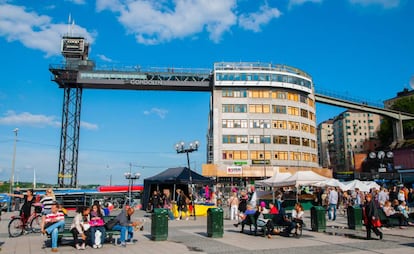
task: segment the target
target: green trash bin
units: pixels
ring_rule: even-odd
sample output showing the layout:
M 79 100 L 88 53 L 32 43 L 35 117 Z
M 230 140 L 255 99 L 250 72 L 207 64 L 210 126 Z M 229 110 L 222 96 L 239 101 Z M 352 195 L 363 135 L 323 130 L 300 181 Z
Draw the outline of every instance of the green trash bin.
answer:
M 167 240 L 168 236 L 168 213 L 167 209 L 155 208 L 151 218 L 152 219 L 151 224 L 151 239 L 155 241 L 160 241 Z
M 324 207 L 318 206 L 313 206 L 311 209 L 311 225 L 312 231 L 323 232 L 326 230 L 326 211 Z
M 360 230 L 362 229 L 362 210 L 360 206 L 349 206 L 347 209 L 347 215 L 348 227 L 349 229 Z
M 223 209 L 221 208 L 209 208 L 207 211 L 207 233 L 208 237 L 219 238 L 223 237 Z

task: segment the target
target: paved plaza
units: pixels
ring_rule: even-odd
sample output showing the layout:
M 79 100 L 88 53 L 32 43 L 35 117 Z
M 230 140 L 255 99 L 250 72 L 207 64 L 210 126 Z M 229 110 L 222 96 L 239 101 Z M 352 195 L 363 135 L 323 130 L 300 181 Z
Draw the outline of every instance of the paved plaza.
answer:
M 124 248 L 110 244 L 106 244 L 100 249 L 87 248 L 86 250 L 77 250 L 71 246 L 69 241 L 64 241 L 63 245 L 59 247 L 59 253 L 144 253 L 148 254 L 155 253 L 166 253 L 170 254 L 179 253 L 235 253 L 239 254 L 250 253 L 267 253 L 302 254 L 316 253 L 320 254 L 345 253 L 349 254 L 378 253 L 412 253 L 414 249 L 414 226 L 406 229 L 392 228 L 383 230 L 384 240 L 365 240 L 365 230 L 348 230 L 346 217 L 340 215 L 336 221 L 327 221 L 326 232 L 314 232 L 310 230 L 310 215 L 307 211 L 305 221 L 306 227 L 301 238 L 275 236 L 271 239 L 260 236 L 256 236 L 239 233 L 240 229 L 233 226 L 234 221 L 224 219 L 224 236 L 220 238 L 211 238 L 207 236 L 207 217 L 189 218 L 191 220 L 169 221 L 168 239 L 164 241 L 151 241 L 151 216 L 142 211 L 137 211 L 134 215 L 134 219 L 143 218 L 148 218 L 143 231 L 136 231 L 134 237 L 139 241 L 132 245 L 128 245 Z M 3 213 L 0 223 L 0 253 L 4 254 L 15 253 L 29 254 L 51 253 L 51 249 L 45 246 L 46 237 L 39 234 L 32 233 L 15 238 L 8 238 L 7 226 L 12 213 Z

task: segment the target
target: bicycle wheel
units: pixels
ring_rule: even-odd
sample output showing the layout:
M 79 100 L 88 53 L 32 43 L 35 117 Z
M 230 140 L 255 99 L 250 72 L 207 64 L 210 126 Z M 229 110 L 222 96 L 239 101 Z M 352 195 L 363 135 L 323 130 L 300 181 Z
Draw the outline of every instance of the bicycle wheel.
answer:
M 41 230 L 41 225 L 42 219 L 41 215 L 36 215 L 32 220 L 31 218 L 30 224 L 30 228 L 33 233 L 39 233 Z
M 14 218 L 9 222 L 8 227 L 9 237 L 17 237 L 23 234 L 24 227 L 23 222 L 22 222 L 20 217 L 15 217 L 17 218 Z

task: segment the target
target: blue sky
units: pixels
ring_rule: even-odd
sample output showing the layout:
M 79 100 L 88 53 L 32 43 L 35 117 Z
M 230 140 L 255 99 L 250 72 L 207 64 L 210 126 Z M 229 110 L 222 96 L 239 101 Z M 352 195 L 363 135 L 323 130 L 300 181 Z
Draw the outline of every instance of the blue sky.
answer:
M 60 39 L 68 30 L 68 19 L 74 20 L 73 31 L 86 37 L 91 44 L 90 59 L 95 60 L 98 66 L 128 66 L 190 68 L 212 68 L 215 61 L 256 61 L 292 65 L 312 74 L 316 88 L 377 103 L 395 96 L 397 92 L 409 87 L 409 81 L 414 72 L 414 1 L 400 0 L 162 0 L 155 1 L 109 0 L 86 1 L 82 0 L 0 1 L 0 50 L 1 54 L 0 115 L 0 180 L 9 180 L 11 171 L 15 128 L 19 129 L 15 163 L 16 181 L 31 181 L 35 169 L 38 181 L 53 183 L 57 182 L 63 92 L 51 79 L 49 64 L 61 63 L 64 59 L 60 54 Z M 132 165 L 132 171 L 141 173 L 143 178 L 153 175 L 169 167 L 186 166 L 186 155 L 175 153 L 174 144 L 179 141 L 200 140 L 200 151 L 190 154 L 191 166 L 201 173 L 201 166 L 206 160 L 206 136 L 210 94 L 194 92 L 120 91 L 83 90 L 78 172 L 80 184 L 91 183 L 108 184 L 112 174 L 112 184 L 126 184 L 123 174 Z M 317 119 L 318 123 L 336 115 L 345 109 L 317 104 Z

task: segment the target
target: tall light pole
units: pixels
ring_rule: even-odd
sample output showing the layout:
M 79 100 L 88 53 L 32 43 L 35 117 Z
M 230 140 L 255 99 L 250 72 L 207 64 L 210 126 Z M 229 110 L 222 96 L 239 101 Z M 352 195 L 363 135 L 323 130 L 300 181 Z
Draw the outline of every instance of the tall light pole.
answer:
M 186 145 L 182 140 L 181 142 L 176 144 L 175 147 L 177 153 L 186 153 L 187 159 L 187 165 L 189 173 L 189 186 L 192 186 L 192 179 L 190 165 L 189 157 L 189 153 L 191 153 L 198 150 L 199 145 L 199 141 L 195 141 L 189 144 L 187 148 Z M 193 212 L 194 220 L 196 220 L 195 207 L 194 199 L 194 195 L 192 193 L 191 203 L 193 208 Z M 189 190 L 190 192 L 190 188 L 188 188 Z
M 16 127 L 13 131 L 15 134 L 14 145 L 13 154 L 12 165 L 10 181 L 9 191 L 11 194 L 13 189 L 14 183 L 14 178 L 15 164 L 16 150 L 17 138 L 19 129 L 17 128 Z
M 132 165 L 130 163 L 130 171 L 123 174 L 128 181 L 128 188 L 129 202 L 129 206 L 131 206 L 132 200 L 132 196 L 131 198 L 132 192 L 132 188 L 134 180 L 135 180 L 139 179 L 141 174 L 139 173 L 132 173 L 131 170 Z

